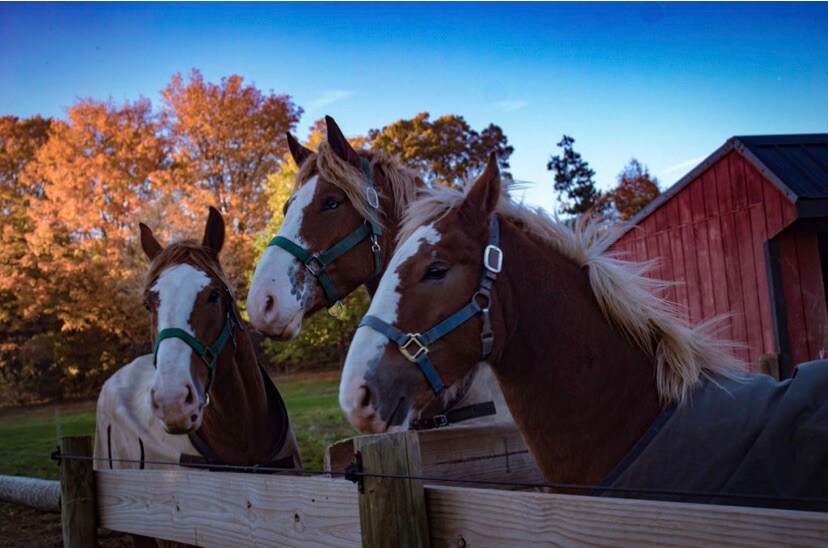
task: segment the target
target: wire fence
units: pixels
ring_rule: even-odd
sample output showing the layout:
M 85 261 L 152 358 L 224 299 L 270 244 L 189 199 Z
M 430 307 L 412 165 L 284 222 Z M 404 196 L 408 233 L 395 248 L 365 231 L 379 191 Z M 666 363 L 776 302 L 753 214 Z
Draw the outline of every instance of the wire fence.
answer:
M 786 508 L 794 506 L 800 509 L 828 512 L 828 498 L 709 492 L 699 491 L 682 491 L 648 488 L 638 488 L 544 482 L 525 482 L 425 476 L 366 472 L 353 468 L 342 470 L 325 470 L 298 468 L 233 465 L 232 464 L 146 460 L 70 455 L 60 454 L 58 450 L 52 453 L 22 452 L 0 450 L 0 455 L 39 458 L 47 458 L 57 461 L 66 459 L 114 463 L 208 469 L 212 471 L 222 470 L 227 472 L 300 474 L 310 476 L 341 477 L 356 483 L 363 478 L 380 478 L 421 481 L 425 483 L 445 483 L 492 487 L 503 487 L 533 489 L 546 489 L 571 493 L 574 491 L 599 496 L 607 494 L 648 496 L 723 502 L 728 501 L 732 504 L 736 502 L 746 505 L 761 503 Z

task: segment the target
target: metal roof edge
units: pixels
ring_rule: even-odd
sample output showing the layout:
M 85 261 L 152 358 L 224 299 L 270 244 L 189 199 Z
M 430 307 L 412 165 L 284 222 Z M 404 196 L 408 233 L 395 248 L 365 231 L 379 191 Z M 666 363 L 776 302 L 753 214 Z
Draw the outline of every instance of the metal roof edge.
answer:
M 747 159 L 769 180 L 775 185 L 791 203 L 796 204 L 799 196 L 791 190 L 775 173 L 758 158 L 750 148 L 750 146 L 744 142 L 737 136 L 732 139 L 736 144 L 736 150 L 742 154 Z

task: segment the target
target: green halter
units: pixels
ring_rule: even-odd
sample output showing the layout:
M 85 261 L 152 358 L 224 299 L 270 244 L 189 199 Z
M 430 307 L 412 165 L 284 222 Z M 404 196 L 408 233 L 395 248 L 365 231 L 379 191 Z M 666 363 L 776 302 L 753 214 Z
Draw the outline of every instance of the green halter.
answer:
M 341 297 L 337 291 L 326 269 L 328 265 L 367 238 L 371 239 L 375 268 L 375 277 L 381 273 L 382 267 L 378 238 L 382 235 L 382 229 L 378 221 L 379 203 L 379 198 L 375 188 L 370 164 L 364 158 L 360 158 L 366 185 L 366 196 L 369 206 L 369 218 L 358 228 L 327 250 L 318 254 L 313 254 L 290 240 L 281 236 L 275 236 L 267 246 L 279 246 L 302 262 L 317 279 L 325 292 L 329 306 L 328 313 L 336 318 L 344 312 L 344 306 L 341 301 Z
M 157 369 L 157 355 L 161 342 L 166 339 L 175 338 L 182 340 L 204 361 L 209 371 L 209 379 L 204 391 L 207 398 L 215 376 L 216 364 L 218 357 L 229 339 L 235 326 L 234 316 L 232 312 L 233 301 L 229 291 L 225 291 L 228 298 L 226 319 L 221 332 L 213 345 L 207 346 L 196 338 L 180 328 L 167 328 L 160 331 L 155 343 L 153 358 L 153 364 Z

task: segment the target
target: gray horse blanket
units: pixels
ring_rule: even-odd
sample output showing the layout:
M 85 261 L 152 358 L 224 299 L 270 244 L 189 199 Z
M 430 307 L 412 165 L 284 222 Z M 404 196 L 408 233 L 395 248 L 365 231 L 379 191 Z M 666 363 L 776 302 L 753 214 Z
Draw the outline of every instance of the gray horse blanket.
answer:
M 632 449 L 601 484 L 620 491 L 600 490 L 592 494 L 608 496 L 828 511 L 828 359 L 798 365 L 792 378 L 779 382 L 768 376 L 743 374 L 733 379 L 702 379 L 690 398 L 684 403 L 667 407 Z M 636 488 L 683 493 L 676 495 L 630 492 Z

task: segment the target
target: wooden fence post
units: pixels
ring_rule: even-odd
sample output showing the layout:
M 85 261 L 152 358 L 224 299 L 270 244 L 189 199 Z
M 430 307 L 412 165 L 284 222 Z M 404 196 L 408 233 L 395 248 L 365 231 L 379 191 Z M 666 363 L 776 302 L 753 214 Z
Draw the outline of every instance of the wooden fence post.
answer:
M 367 548 L 390 547 L 430 547 L 430 541 L 423 484 L 420 480 L 389 478 L 363 477 L 364 488 L 359 496 L 359 511 L 363 546 Z M 354 439 L 354 449 L 360 454 L 363 472 L 370 473 L 415 476 L 421 475 L 419 440 L 416 432 L 368 436 Z
M 78 459 L 66 458 L 73 456 L 92 457 L 91 436 L 76 436 L 72 437 L 63 437 L 58 441 L 61 456 L 60 465 L 61 500 L 61 516 L 64 548 L 76 548 L 97 546 L 97 514 L 93 464 L 92 459 Z

